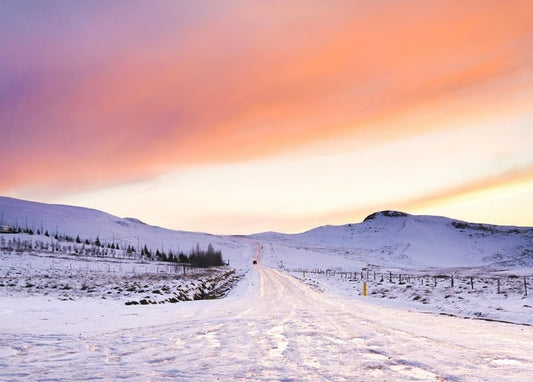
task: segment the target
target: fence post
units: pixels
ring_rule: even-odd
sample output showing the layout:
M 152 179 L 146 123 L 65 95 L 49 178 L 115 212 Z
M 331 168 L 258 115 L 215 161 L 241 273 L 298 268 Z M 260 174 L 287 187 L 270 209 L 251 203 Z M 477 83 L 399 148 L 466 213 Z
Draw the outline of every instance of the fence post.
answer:
M 527 279 L 528 278 L 524 277 L 524 286 L 525 296 L 527 296 Z
M 497 281 L 497 293 L 500 294 L 500 278 L 498 278 Z
M 471 290 L 472 289 L 474 289 L 473 278 L 474 277 L 470 277 Z
M 454 287 L 454 277 L 455 276 L 451 275 L 451 287 Z

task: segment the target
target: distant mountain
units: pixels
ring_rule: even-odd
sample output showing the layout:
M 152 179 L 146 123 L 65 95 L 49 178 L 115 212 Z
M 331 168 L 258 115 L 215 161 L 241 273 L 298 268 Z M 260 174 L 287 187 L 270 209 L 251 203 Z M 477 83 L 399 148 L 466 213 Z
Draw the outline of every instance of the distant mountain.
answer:
M 382 211 L 369 215 L 362 223 L 337 226 L 322 226 L 303 233 L 290 235 L 275 233 L 265 233 L 252 236 L 258 239 L 272 241 L 294 248 L 306 248 L 312 252 L 336 252 L 346 258 L 350 258 L 364 263 L 387 266 L 440 267 L 480 266 L 489 265 L 512 267 L 533 266 L 533 227 L 499 226 L 473 223 L 437 216 L 418 216 L 396 211 Z

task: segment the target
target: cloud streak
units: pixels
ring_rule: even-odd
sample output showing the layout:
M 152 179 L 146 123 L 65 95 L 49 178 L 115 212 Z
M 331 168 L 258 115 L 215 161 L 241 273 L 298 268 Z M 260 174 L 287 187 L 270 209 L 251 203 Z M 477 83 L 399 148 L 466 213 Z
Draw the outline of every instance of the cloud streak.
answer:
M 83 4 L 52 1 L 45 7 L 39 2 L 4 2 L 0 18 L 0 144 L 0 192 L 49 194 L 93 189 L 158 176 L 167 172 L 206 164 L 235 163 L 272 157 L 325 141 L 348 139 L 370 146 L 443 128 L 453 128 L 455 119 L 497 113 L 525 113 L 533 107 L 533 96 L 527 80 L 533 75 L 533 5 L 522 1 L 421 1 L 367 3 L 350 1 L 325 2 L 205 2 L 94 2 Z M 401 124 L 419 118 L 425 123 Z

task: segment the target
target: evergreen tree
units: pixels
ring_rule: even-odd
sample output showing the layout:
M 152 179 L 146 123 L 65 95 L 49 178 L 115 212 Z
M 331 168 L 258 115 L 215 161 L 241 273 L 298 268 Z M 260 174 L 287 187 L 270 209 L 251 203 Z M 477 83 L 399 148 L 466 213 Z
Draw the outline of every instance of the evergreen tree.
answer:
M 153 257 L 152 256 L 151 253 L 148 249 L 146 245 L 146 243 L 141 253 L 141 255 L 143 255 L 149 258 Z

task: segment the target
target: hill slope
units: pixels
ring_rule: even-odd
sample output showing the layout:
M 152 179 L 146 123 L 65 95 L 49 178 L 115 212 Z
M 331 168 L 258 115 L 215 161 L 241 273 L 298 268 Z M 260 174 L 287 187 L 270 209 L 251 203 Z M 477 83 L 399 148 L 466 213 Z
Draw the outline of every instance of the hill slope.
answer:
M 146 224 L 137 219 L 131 218 L 121 218 L 93 209 L 71 206 L 40 203 L 5 197 L 0 197 L 0 224 L 12 227 L 28 228 L 43 233 L 47 230 L 50 235 L 67 235 L 73 237 L 79 236 L 83 239 L 95 240 L 97 236 L 102 243 L 118 243 L 122 249 L 130 244 L 136 248 L 146 245 L 151 249 L 177 252 L 181 250 L 186 252 L 198 243 L 201 247 L 205 248 L 210 244 L 223 252 L 224 259 L 230 259 L 233 264 L 238 266 L 248 263 L 250 249 L 247 244 L 233 238 L 202 233 L 171 230 Z
M 477 224 L 436 216 L 417 216 L 394 211 L 383 211 L 368 216 L 362 223 L 339 226 L 322 226 L 300 234 L 288 235 L 276 233 L 268 233 L 253 235 L 257 239 L 278 243 L 277 253 L 288 250 L 279 248 L 280 245 L 298 251 L 305 251 L 309 260 L 314 261 L 316 253 L 339 254 L 346 260 L 355 260 L 362 263 L 385 266 L 432 267 L 451 267 L 497 265 L 510 267 L 533 266 L 533 227 L 498 226 L 485 224 Z
M 202 233 L 179 231 L 148 225 L 134 218 L 120 218 L 97 210 L 79 207 L 38 203 L 0 196 L 0 224 L 49 232 L 92 239 L 98 238 L 103 242 L 113 242 L 137 247 L 145 244 L 150 248 L 177 251 L 188 250 L 198 243 L 205 248 L 210 242 L 237 266 L 247 265 L 250 261 L 254 241 L 263 242 L 263 261 L 271 265 L 288 264 L 311 266 L 363 266 L 367 265 L 407 267 L 455 267 L 495 265 L 509 267 L 533 266 L 533 228 L 469 223 L 444 217 L 430 216 L 417 216 L 394 211 L 383 211 L 370 215 L 362 223 L 337 226 L 323 226 L 298 234 L 264 233 L 243 237 L 219 236 Z

